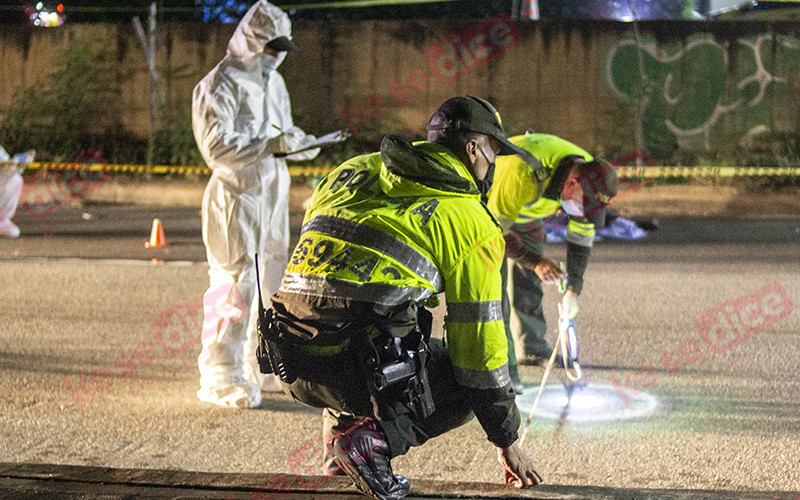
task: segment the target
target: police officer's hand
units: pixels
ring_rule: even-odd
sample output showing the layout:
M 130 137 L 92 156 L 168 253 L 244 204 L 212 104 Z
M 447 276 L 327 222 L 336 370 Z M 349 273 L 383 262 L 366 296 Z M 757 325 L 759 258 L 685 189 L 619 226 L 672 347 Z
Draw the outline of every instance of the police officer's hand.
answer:
M 559 311 L 559 316 L 563 318 L 572 319 L 576 317 L 579 310 L 577 296 L 570 288 L 565 293 L 558 307 Z
M 536 265 L 535 265 L 533 270 L 542 281 L 549 284 L 555 283 L 563 274 L 558 265 L 554 262 L 546 258 L 542 257 Z
M 498 460 L 504 469 L 504 480 L 506 484 L 512 484 L 518 488 L 539 485 L 542 481 L 541 476 L 534 470 L 532 462 L 526 453 L 515 444 L 513 444 L 509 447 L 505 448 L 498 447 Z

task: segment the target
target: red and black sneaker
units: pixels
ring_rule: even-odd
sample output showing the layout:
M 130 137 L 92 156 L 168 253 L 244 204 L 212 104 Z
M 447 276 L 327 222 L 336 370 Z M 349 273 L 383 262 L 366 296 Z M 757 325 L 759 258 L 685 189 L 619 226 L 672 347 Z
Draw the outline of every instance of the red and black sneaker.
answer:
M 333 455 L 336 463 L 354 483 L 357 488 L 363 493 L 379 500 L 400 500 L 408 495 L 410 487 L 408 480 L 402 476 L 393 474 L 390 462 L 390 451 L 385 439 L 373 420 L 368 418 L 362 418 L 340 434 L 334 437 L 333 444 Z

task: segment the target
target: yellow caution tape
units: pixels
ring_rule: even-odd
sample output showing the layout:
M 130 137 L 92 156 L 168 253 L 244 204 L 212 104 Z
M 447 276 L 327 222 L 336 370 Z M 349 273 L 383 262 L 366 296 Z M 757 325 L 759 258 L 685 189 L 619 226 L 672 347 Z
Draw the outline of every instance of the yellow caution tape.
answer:
M 800 167 L 766 167 L 744 166 L 738 167 L 718 166 L 616 166 L 618 176 L 623 179 L 649 179 L 669 177 L 763 177 L 786 176 L 800 176 Z M 152 166 L 128 164 L 72 163 L 33 162 L 26 164 L 21 164 L 13 162 L 0 162 L 0 168 L 7 166 L 16 166 L 29 169 L 66 170 L 85 170 L 90 171 L 167 174 L 210 174 L 212 170 L 205 166 L 172 166 L 162 165 Z M 334 166 L 302 166 L 298 165 L 288 167 L 290 175 L 295 177 L 325 175 L 334 170 Z
M 39 169 L 46 170 L 82 170 L 99 172 L 153 173 L 158 174 L 211 174 L 211 169 L 205 166 L 175 166 L 161 165 L 151 166 L 131 164 L 74 163 L 64 162 L 35 162 L 24 164 L 12 162 L 0 162 L 0 168 L 8 166 L 21 167 L 25 169 L 35 170 Z M 333 171 L 335 167 L 329 166 L 291 166 L 287 168 L 291 176 L 308 176 L 325 175 Z
M 800 176 L 800 167 L 766 167 L 744 166 L 740 167 L 718 166 L 695 166 L 691 167 L 683 166 L 616 166 L 617 173 L 620 178 L 652 178 L 675 177 L 748 177 L 781 176 Z
M 11 162 L 2 162 L 0 167 L 11 166 L 15 166 L 33 170 L 39 169 L 48 170 L 84 170 L 89 171 L 142 173 L 147 172 L 161 174 L 178 173 L 182 174 L 193 173 L 211 173 L 209 167 L 181 166 L 152 166 L 129 164 L 78 163 L 58 162 L 60 163 L 46 162 L 34 162 L 23 164 Z
M 307 176 L 311 176 L 326 175 L 333 171 L 337 167 L 329 166 L 309 166 L 305 167 L 301 166 L 290 166 L 288 168 L 289 172 L 292 177 Z

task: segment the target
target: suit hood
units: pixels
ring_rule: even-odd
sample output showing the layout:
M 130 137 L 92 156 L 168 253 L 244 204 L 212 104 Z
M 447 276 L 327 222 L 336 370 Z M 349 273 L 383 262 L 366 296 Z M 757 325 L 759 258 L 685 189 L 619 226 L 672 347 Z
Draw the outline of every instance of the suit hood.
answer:
M 266 44 L 277 37 L 284 36 L 291 38 L 291 23 L 287 14 L 275 5 L 263 0 L 259 0 L 247 12 L 239 23 L 228 44 L 227 55 L 242 59 L 248 59 L 262 52 Z

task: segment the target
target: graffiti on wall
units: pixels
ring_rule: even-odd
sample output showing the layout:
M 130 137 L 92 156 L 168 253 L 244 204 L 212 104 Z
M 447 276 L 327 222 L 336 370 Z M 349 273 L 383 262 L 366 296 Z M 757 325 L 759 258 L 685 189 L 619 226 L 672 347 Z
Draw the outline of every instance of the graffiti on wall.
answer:
M 720 150 L 736 145 L 747 146 L 757 134 L 790 130 L 797 127 L 798 116 L 792 116 L 792 87 L 800 76 L 800 40 L 780 34 L 768 33 L 724 41 L 706 32 L 690 36 L 679 42 L 665 43 L 650 37 L 643 38 L 641 48 L 641 72 L 637 45 L 633 35 L 618 42 L 606 51 L 603 80 L 608 94 L 615 99 L 634 108 L 640 95 L 640 131 L 646 149 L 654 156 L 669 155 L 677 150 L 698 151 Z

